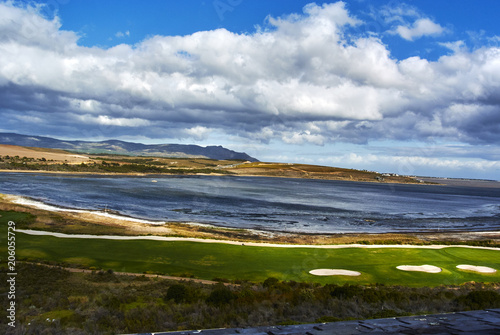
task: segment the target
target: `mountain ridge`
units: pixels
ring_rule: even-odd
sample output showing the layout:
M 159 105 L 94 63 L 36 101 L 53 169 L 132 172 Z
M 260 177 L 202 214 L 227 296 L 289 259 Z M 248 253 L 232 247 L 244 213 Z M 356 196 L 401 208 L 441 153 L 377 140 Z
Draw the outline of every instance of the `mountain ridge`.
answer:
M 220 146 L 208 146 L 204 147 L 192 144 L 144 144 L 113 139 L 101 141 L 91 141 L 73 140 L 69 141 L 43 136 L 26 135 L 14 133 L 0 133 L 0 144 L 7 144 L 28 147 L 59 149 L 90 154 L 111 154 L 137 156 L 153 156 L 171 158 L 206 158 L 220 160 L 228 160 L 233 159 L 255 162 L 259 161 L 255 158 L 243 152 L 237 152 Z

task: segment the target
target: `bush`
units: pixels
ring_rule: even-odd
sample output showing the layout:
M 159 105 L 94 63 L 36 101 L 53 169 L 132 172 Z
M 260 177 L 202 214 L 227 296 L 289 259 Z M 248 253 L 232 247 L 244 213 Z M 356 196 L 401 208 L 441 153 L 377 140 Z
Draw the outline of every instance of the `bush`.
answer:
M 354 285 L 345 284 L 344 286 L 340 286 L 334 287 L 330 293 L 331 296 L 334 297 L 341 299 L 349 299 L 359 295 L 362 294 L 362 290 L 360 286 Z
M 229 304 L 232 300 L 236 298 L 234 294 L 231 291 L 231 290 L 226 287 L 222 285 L 217 285 L 217 286 L 211 293 L 206 300 L 206 302 L 213 305 L 220 306 L 227 304 Z
M 103 270 L 96 272 L 92 272 L 91 274 L 87 275 L 88 280 L 94 282 L 99 282 L 103 283 L 106 282 L 117 283 L 120 281 L 119 280 L 116 276 L 112 270 L 102 271 Z
M 459 297 L 457 300 L 461 303 L 473 310 L 477 309 L 496 308 L 500 307 L 500 294 L 494 291 L 488 290 L 483 291 L 473 291 L 464 296 Z
M 176 303 L 180 303 L 186 301 L 188 295 L 188 291 L 185 285 L 181 284 L 175 284 L 171 286 L 170 286 L 168 290 L 167 289 L 166 299 L 167 301 L 173 299 Z
M 278 278 L 270 277 L 263 282 L 263 287 L 270 288 L 275 287 L 279 282 Z

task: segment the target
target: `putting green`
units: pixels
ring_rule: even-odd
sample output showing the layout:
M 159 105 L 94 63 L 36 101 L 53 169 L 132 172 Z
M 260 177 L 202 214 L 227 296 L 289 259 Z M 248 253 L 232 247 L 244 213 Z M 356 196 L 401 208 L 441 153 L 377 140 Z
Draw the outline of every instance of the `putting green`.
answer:
M 25 258 L 33 260 L 41 259 L 49 261 L 63 262 L 73 265 L 82 265 L 124 272 L 149 272 L 180 276 L 191 276 L 204 279 L 223 278 L 262 281 L 269 277 L 275 277 L 281 280 L 288 280 L 342 284 L 346 283 L 359 284 L 381 283 L 391 285 L 430 286 L 459 284 L 470 281 L 483 282 L 500 282 L 500 271 L 492 274 L 476 273 L 457 269 L 456 265 L 467 264 L 490 267 L 500 270 L 500 250 L 475 249 L 460 247 L 451 247 L 440 249 L 400 248 L 346 248 L 334 249 L 261 247 L 223 244 L 219 243 L 173 242 L 142 240 L 119 241 L 115 240 L 63 238 L 48 236 L 34 236 L 17 232 L 16 237 L 16 254 L 18 259 Z M 361 276 L 314 276 L 308 272 L 319 268 L 332 269 L 342 269 L 361 272 Z M 400 265 L 423 265 L 424 263 L 442 268 L 441 273 L 408 272 L 395 269 Z M 1 233 L 0 250 L 2 255 L 6 255 L 7 249 L 6 233 Z

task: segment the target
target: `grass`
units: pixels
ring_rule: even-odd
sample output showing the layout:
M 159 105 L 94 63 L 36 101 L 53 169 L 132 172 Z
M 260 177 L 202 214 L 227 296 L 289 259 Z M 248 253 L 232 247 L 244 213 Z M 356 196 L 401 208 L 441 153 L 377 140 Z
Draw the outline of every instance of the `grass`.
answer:
M 0 218 L 2 222 L 15 221 L 17 229 L 30 229 L 64 233 L 69 234 L 107 235 L 138 235 L 133 232 L 129 232 L 121 227 L 99 224 L 64 216 L 59 213 L 40 210 L 28 209 L 37 215 L 27 212 L 22 212 L 11 210 L 0 210 Z M 15 208 L 19 209 L 18 206 L 0 202 L 0 207 L 9 208 Z
M 167 242 L 142 240 L 124 241 L 89 239 L 70 239 L 47 236 L 34 236 L 16 233 L 16 250 L 18 259 L 41 260 L 77 266 L 93 267 L 123 272 L 147 273 L 155 273 L 206 279 L 223 278 L 234 280 L 262 281 L 269 277 L 275 277 L 282 280 L 343 284 L 367 284 L 378 283 L 390 285 L 425 286 L 453 285 L 471 281 L 480 282 L 500 282 L 500 271 L 494 274 L 482 274 L 458 270 L 455 266 L 462 264 L 488 266 L 500 270 L 500 250 L 488 250 L 454 247 L 442 249 L 379 248 L 371 249 L 355 248 L 333 249 L 253 247 L 248 246 L 186 242 Z M 317 268 L 339 268 L 362 272 L 360 277 L 320 277 L 309 275 L 309 271 Z M 435 265 L 443 269 L 442 273 L 432 274 L 396 270 L 397 265 L 422 265 L 425 264 Z M 6 235 L 2 232 L 0 244 L 2 256 L 6 254 Z
M 24 225 L 28 225 L 35 221 L 35 216 L 29 213 L 14 211 L 1 211 L 0 209 L 0 217 L 2 221 L 2 223 L 7 224 L 7 222 L 12 221 L 23 224 Z

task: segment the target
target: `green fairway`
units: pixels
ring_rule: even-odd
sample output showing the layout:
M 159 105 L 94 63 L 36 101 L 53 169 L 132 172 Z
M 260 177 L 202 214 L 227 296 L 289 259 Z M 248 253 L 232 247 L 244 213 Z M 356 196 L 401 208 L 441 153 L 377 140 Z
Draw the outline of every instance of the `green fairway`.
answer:
M 456 247 L 443 249 L 385 248 L 366 249 L 359 248 L 326 249 L 304 248 L 280 248 L 186 242 L 165 242 L 144 240 L 124 241 L 93 239 L 72 239 L 47 236 L 35 236 L 17 233 L 16 238 L 17 259 L 42 260 L 61 262 L 71 265 L 81 265 L 124 272 L 149 272 L 206 279 L 220 278 L 262 281 L 269 277 L 287 280 L 342 284 L 346 283 L 361 284 L 379 283 L 395 285 L 428 286 L 460 284 L 468 281 L 485 282 L 500 282 L 500 271 L 493 274 L 484 274 L 459 270 L 455 267 L 460 264 L 480 265 L 500 269 L 500 250 L 487 250 Z M 322 277 L 310 275 L 309 271 L 318 268 L 331 268 L 358 271 L 362 273 L 359 277 L 338 276 Z M 435 274 L 417 272 L 407 272 L 396 269 L 397 265 L 425 265 L 434 265 L 443 268 L 443 272 Z M 6 254 L 6 235 L 1 233 L 2 256 Z

